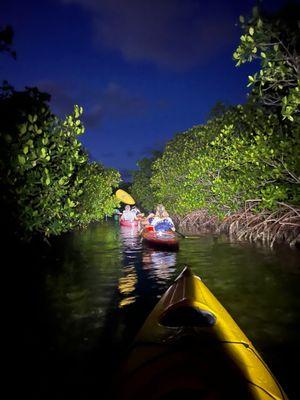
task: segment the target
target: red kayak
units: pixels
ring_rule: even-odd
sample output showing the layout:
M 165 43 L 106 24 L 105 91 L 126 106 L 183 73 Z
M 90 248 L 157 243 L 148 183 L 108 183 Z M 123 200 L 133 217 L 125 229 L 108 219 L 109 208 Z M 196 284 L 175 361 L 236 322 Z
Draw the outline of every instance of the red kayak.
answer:
M 179 243 L 178 239 L 176 235 L 173 231 L 154 231 L 152 227 L 148 227 L 143 230 L 141 234 L 143 238 L 143 241 L 148 245 L 152 247 L 168 250 L 178 251 L 179 247 Z
M 131 221 L 124 220 L 120 219 L 119 222 L 121 226 L 130 227 L 137 227 L 139 223 L 139 222 L 135 220 L 131 222 Z

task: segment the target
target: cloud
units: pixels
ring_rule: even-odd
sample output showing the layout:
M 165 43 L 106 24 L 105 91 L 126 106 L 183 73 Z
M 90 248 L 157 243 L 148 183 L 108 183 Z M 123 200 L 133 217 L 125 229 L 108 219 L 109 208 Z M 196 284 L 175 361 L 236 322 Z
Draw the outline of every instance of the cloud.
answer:
M 234 22 L 226 2 L 219 0 L 212 0 L 208 3 L 197 0 L 74 0 L 60 0 L 66 4 L 77 4 L 88 10 L 93 15 L 94 37 L 95 43 L 120 52 L 126 60 L 131 62 L 144 61 L 152 62 L 158 66 L 179 70 L 186 70 L 196 65 L 207 63 L 231 42 L 234 30 Z
M 106 87 L 95 96 L 93 96 L 93 105 L 86 114 L 83 119 L 83 120 L 88 127 L 93 128 L 100 125 L 104 118 L 114 118 L 121 119 L 134 116 L 144 115 L 148 109 L 149 105 L 146 99 L 142 96 L 131 93 L 121 86 L 114 82 L 110 82 Z
M 102 123 L 103 117 L 103 105 L 99 104 L 94 104 L 93 106 L 89 107 L 87 107 L 87 111 L 83 113 L 82 120 L 83 122 L 86 127 L 91 128 L 99 127 Z
M 73 112 L 74 106 L 76 104 L 76 95 L 72 94 L 71 90 L 69 89 L 67 85 L 58 82 L 47 80 L 43 81 L 39 81 L 36 85 L 40 90 L 50 94 L 51 96 L 51 103 L 54 107 L 54 111 L 58 113 L 60 117 Z
M 79 88 L 65 82 L 64 84 L 54 81 L 39 81 L 36 85 L 41 91 L 45 91 L 51 95 L 51 104 L 55 113 L 62 117 L 73 112 L 75 103 L 84 107 L 84 112 L 82 119 L 87 128 L 94 128 L 100 126 L 105 118 L 123 119 L 128 117 L 144 115 L 147 111 L 149 107 L 148 101 L 143 97 L 137 94 L 132 93 L 115 82 L 109 82 L 104 89 L 94 89 L 93 91 Z
M 65 82 L 63 84 L 58 82 L 52 81 L 42 81 L 37 83 L 37 87 L 42 91 L 48 92 L 51 96 L 51 104 L 53 111 L 63 118 L 64 116 L 73 112 L 75 103 L 81 106 L 83 105 L 82 98 L 83 97 L 79 90 L 74 89 L 74 86 Z M 100 104 L 94 104 L 96 99 L 91 99 L 92 106 L 87 107 L 82 117 L 82 119 L 87 128 L 92 128 L 101 125 L 102 120 L 103 116 L 103 106 Z M 99 92 L 98 95 L 99 98 Z
M 88 95 L 88 102 L 94 104 L 86 109 L 88 110 L 83 116 L 83 121 L 87 127 L 92 128 L 99 127 L 105 118 L 125 118 L 144 114 L 148 108 L 148 103 L 146 99 L 139 95 L 131 93 L 126 89 L 114 82 L 109 82 L 103 90 L 96 91 Z
M 103 93 L 101 100 L 104 108 L 107 113 L 116 116 L 121 116 L 131 114 L 142 114 L 146 111 L 148 107 L 148 103 L 144 97 L 130 93 L 115 82 L 110 82 L 107 86 Z

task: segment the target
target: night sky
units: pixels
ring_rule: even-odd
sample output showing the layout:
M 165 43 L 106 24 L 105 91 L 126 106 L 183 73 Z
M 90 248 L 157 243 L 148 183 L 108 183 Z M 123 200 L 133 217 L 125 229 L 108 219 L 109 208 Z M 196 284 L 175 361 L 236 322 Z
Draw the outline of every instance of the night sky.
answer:
M 122 171 L 124 178 L 127 170 L 136 168 L 136 161 L 151 154 L 151 150 L 162 149 L 165 143 L 176 133 L 205 122 L 211 109 L 218 100 L 228 104 L 242 103 L 246 100 L 247 86 L 247 76 L 255 71 L 256 65 L 245 65 L 237 69 L 231 55 L 239 43 L 241 33 L 238 24 L 239 15 L 250 15 L 255 0 L 202 1 L 198 0 L 25 0 L 6 0 L 0 7 L 0 25 L 11 25 L 15 32 L 13 49 L 17 51 L 17 61 L 3 54 L 0 65 L 0 79 L 7 79 L 18 91 L 27 86 L 35 86 L 52 94 L 51 107 L 60 117 L 72 111 L 74 103 L 83 106 L 86 132 L 81 139 L 93 159 Z M 264 0 L 264 7 L 270 10 L 277 9 L 285 0 Z

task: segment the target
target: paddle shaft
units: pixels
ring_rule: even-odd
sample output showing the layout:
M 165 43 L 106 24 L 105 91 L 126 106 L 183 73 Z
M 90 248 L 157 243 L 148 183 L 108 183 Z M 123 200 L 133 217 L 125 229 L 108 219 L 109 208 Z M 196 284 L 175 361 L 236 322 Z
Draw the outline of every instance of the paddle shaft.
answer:
M 178 231 L 176 231 L 178 230 L 174 231 L 182 237 L 186 239 L 199 239 L 199 236 L 188 236 L 184 235 Z
M 182 237 L 185 238 L 187 237 L 178 231 L 176 230 L 175 230 L 176 233 Z

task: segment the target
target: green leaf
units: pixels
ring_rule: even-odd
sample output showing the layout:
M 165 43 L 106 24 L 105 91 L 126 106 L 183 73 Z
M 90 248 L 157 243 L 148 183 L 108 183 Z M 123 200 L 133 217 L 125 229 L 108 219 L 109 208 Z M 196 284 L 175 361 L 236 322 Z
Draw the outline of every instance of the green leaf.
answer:
M 27 124 L 23 124 L 19 126 L 19 131 L 21 135 L 25 134 L 27 130 Z
M 18 155 L 18 158 L 19 164 L 24 165 L 26 160 L 25 161 L 25 157 L 21 155 Z
M 71 208 L 74 207 L 75 207 L 75 203 L 71 200 L 70 199 L 69 197 L 67 200 L 68 204 Z

